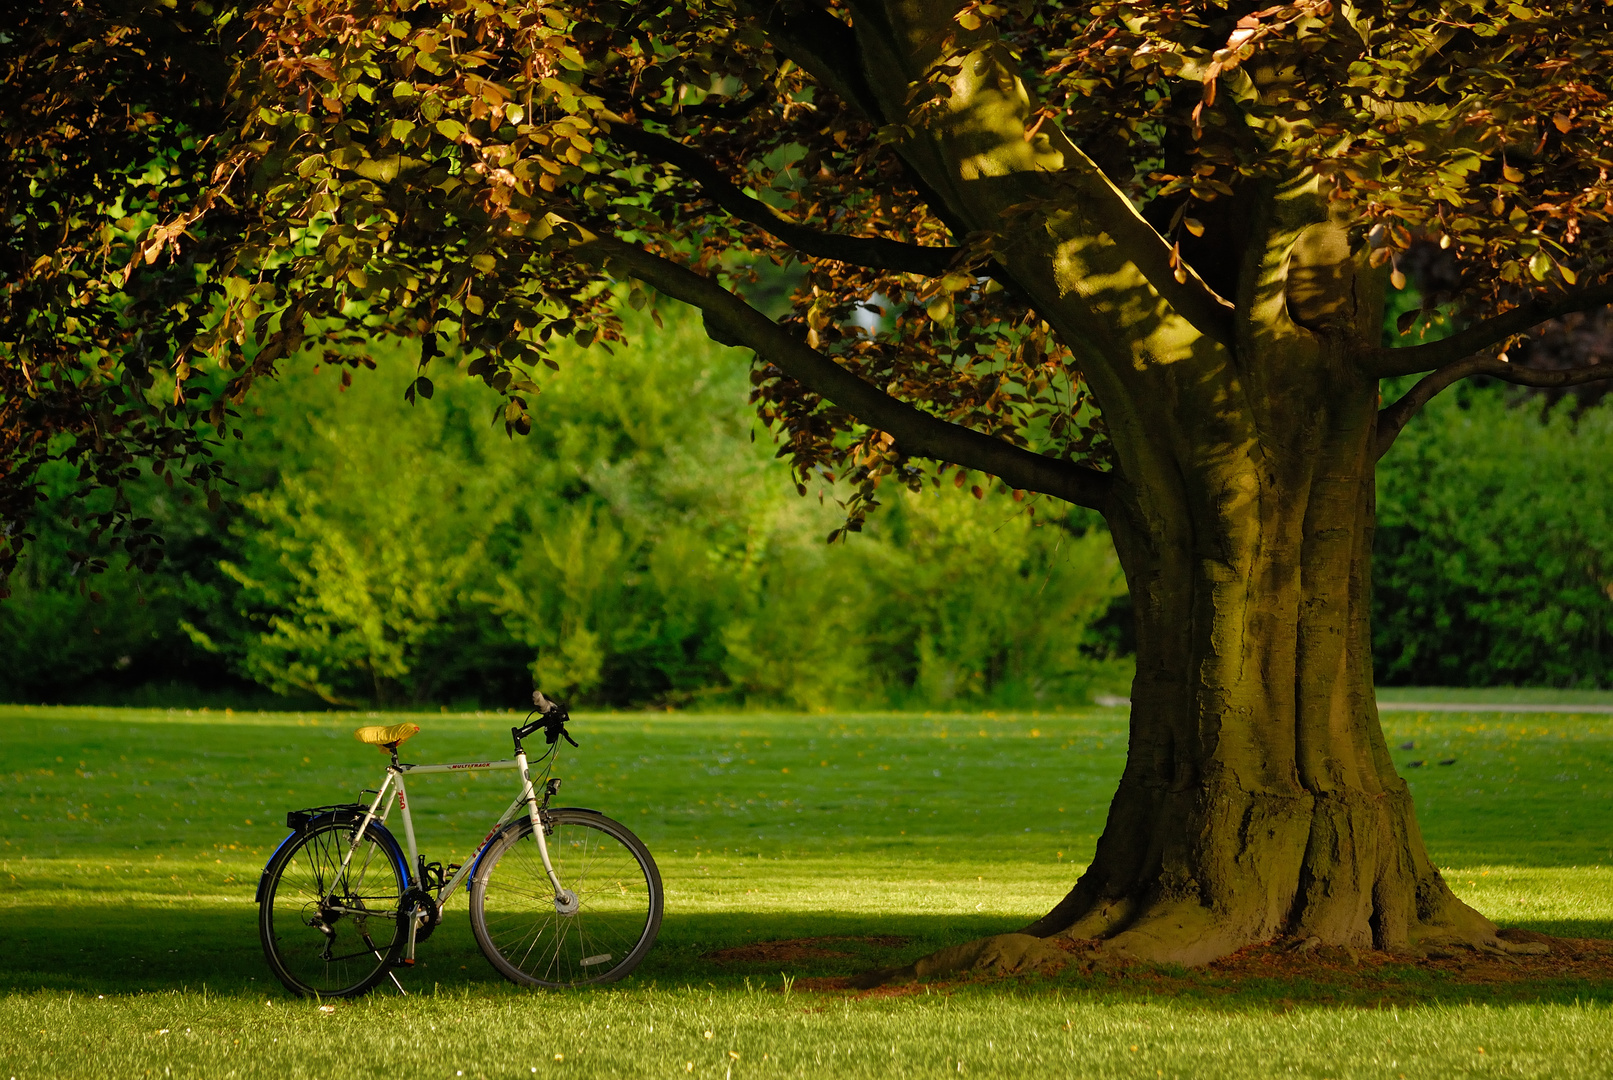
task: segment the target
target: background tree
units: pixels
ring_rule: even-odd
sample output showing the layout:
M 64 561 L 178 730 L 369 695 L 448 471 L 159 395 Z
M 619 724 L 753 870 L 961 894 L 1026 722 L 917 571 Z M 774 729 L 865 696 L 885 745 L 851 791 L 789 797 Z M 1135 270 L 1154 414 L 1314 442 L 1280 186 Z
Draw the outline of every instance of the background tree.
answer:
M 607 345 L 621 334 L 604 282 L 632 280 L 701 309 L 712 337 L 755 351 L 754 396 L 798 473 L 849 481 L 846 528 L 856 529 L 886 483 L 923 484 L 927 460 L 1104 513 L 1136 606 L 1138 659 L 1129 760 L 1094 861 L 1066 899 L 1029 930 L 1096 939 L 1132 955 L 1197 963 L 1281 933 L 1381 948 L 1499 946 L 1491 923 L 1453 897 L 1428 859 L 1375 718 L 1368 625 L 1374 463 L 1428 397 L 1472 374 L 1558 387 L 1613 376 L 1608 364 L 1552 373 L 1511 367 L 1495 350 L 1547 317 L 1608 304 L 1612 18 L 1601 4 L 1378 1 L 1350 4 L 868 2 L 691 3 L 279 0 L 237 7 L 93 9 L 34 16 L 6 43 L 17 110 L 4 120 L 13 162 L 6 210 L 31 224 L 11 242 L 5 339 L 9 522 L 22 520 L 31 466 L 57 431 L 89 482 L 116 483 L 142 454 L 216 492 L 194 420 L 223 435 L 252 384 L 317 337 L 388 334 L 420 338 L 422 372 L 408 396 L 431 396 L 428 366 L 444 333 L 475 357 L 470 368 L 506 395 L 503 423 L 524 434 L 552 338 Z M 1421 238 L 1455 251 L 1455 284 L 1405 321 L 1403 348 L 1379 346 L 1385 292 L 1404 283 L 1399 256 Z M 806 266 L 788 318 L 771 319 L 744 299 L 756 279 L 743 253 Z M 141 522 L 115 502 L 105 524 L 142 551 Z M 1380 411 L 1379 379 L 1427 372 L 1425 379 Z M 1439 320 L 1461 326 L 1439 341 L 1417 335 Z

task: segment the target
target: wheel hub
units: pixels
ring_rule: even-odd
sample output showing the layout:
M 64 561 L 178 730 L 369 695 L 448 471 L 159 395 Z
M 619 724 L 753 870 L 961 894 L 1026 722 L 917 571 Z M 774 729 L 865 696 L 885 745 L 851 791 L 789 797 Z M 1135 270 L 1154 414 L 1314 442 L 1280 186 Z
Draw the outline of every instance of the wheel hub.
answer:
M 564 916 L 572 916 L 578 911 L 580 904 L 576 895 L 571 889 L 563 889 L 556 895 L 554 903 L 557 913 Z

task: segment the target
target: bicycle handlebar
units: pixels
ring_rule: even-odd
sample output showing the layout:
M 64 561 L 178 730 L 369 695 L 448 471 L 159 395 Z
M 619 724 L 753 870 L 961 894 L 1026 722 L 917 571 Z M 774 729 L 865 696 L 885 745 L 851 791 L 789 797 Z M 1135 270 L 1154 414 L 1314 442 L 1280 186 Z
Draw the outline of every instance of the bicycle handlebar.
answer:
M 564 704 L 547 699 L 540 691 L 533 691 L 534 708 L 541 714 L 538 719 L 512 730 L 512 734 L 519 748 L 520 740 L 542 728 L 547 744 L 554 745 L 562 736 L 574 747 L 579 745 L 566 730 L 565 726 L 569 719 L 569 712 Z

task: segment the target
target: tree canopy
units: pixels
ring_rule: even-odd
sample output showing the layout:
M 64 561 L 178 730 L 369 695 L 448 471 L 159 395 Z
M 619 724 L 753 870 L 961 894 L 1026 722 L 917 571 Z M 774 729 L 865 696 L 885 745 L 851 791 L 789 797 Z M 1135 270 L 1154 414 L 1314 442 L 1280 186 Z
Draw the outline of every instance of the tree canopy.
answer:
M 7 240 L 0 366 L 7 566 L 15 556 L 40 461 L 64 448 L 91 485 L 114 488 L 142 460 L 218 496 L 206 438 L 225 435 L 252 384 L 309 345 L 387 333 L 421 341 L 420 396 L 440 339 L 453 339 L 474 357 L 473 370 L 506 395 L 505 424 L 523 433 L 554 337 L 610 343 L 622 332 L 603 281 L 637 281 L 702 308 L 713 336 L 756 349 L 755 398 L 800 472 L 850 478 L 854 527 L 883 477 L 918 483 L 917 457 L 977 468 L 1013 486 L 1099 506 L 1113 459 L 1083 372 L 1113 359 L 1114 313 L 1156 304 L 1212 340 L 1232 344 L 1253 301 L 1239 267 L 1254 256 L 1248 223 L 1286 189 L 1317 180 L 1342 231 L 1299 237 L 1289 257 L 1318 267 L 1288 301 L 1304 323 L 1342 320 L 1337 255 L 1359 251 L 1401 285 L 1400 255 L 1424 238 L 1451 251 L 1458 283 L 1403 321 L 1408 343 L 1441 321 L 1459 332 L 1394 350 L 1358 341 L 1358 361 L 1378 375 L 1440 370 L 1399 412 L 1456 377 L 1481 372 L 1540 382 L 1483 352 L 1553 314 L 1608 302 L 1612 32 L 1601 4 L 1359 3 L 818 4 L 285 0 L 260 4 L 91 3 L 28 12 L 4 38 Z M 1102 251 L 1068 266 L 1094 325 L 1054 329 L 1013 262 L 1042 238 L 1123 252 L 1124 272 L 1104 273 Z M 742 299 L 760 258 L 806 266 L 787 317 L 775 323 Z M 154 538 L 122 499 L 102 519 L 138 562 L 154 557 Z M 1607 371 L 1546 376 L 1563 383 Z

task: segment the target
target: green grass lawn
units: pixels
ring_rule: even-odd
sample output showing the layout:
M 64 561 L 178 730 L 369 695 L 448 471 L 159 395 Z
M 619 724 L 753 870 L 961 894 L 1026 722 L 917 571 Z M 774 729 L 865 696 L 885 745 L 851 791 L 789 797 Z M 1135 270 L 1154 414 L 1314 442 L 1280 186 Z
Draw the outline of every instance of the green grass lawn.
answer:
M 1117 708 L 1058 715 L 583 715 L 573 726 L 583 747 L 565 752 L 563 804 L 595 807 L 631 825 L 655 852 L 668 892 L 659 945 L 637 974 L 616 988 L 560 995 L 518 990 L 500 981 L 473 945 L 461 894 L 403 982 L 409 998 L 388 989 L 328 1008 L 287 996 L 264 967 L 251 894 L 289 808 L 350 799 L 379 780 L 384 756 L 350 738 L 361 716 L 0 707 L 0 908 L 0 1076 L 663 1076 L 868 1075 L 1289 1076 L 1607 1075 L 1613 1055 L 1613 986 L 1566 975 L 1497 988 L 1412 969 L 1388 997 L 1298 978 L 1229 980 L 1210 973 L 1096 974 L 935 987 L 902 997 L 784 990 L 786 981 L 903 962 L 947 944 L 1019 927 L 1057 902 L 1091 854 L 1123 759 L 1126 713 Z M 1500 922 L 1572 937 L 1613 937 L 1613 716 L 1395 713 L 1384 718 L 1396 761 L 1414 785 L 1426 843 L 1458 893 Z M 410 791 L 424 853 L 445 862 L 465 858 L 509 799 L 509 773 L 417 780 Z M 512 715 L 427 716 L 404 758 L 421 761 L 506 756 Z M 782 949 L 743 946 L 801 938 L 838 939 Z

